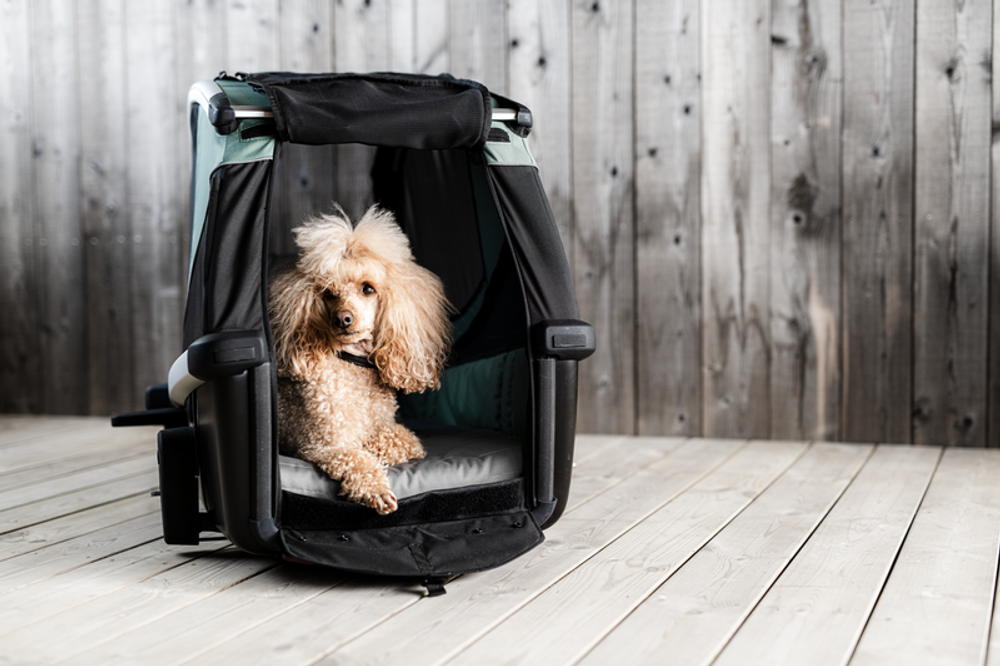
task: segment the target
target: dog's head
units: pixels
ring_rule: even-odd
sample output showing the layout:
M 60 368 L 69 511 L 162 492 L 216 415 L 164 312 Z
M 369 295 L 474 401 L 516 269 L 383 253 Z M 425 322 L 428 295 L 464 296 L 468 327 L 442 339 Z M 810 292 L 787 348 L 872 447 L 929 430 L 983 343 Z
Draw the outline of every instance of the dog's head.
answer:
M 321 357 L 338 350 L 369 356 L 386 384 L 410 393 L 439 387 L 439 378 L 449 349 L 451 329 L 443 286 L 437 276 L 415 263 L 406 237 L 389 212 L 372 206 L 355 226 L 339 208 L 335 214 L 312 219 L 293 231 L 302 253 L 294 268 L 278 276 L 271 285 L 269 310 L 279 368 L 297 375 L 308 376 L 310 366 Z

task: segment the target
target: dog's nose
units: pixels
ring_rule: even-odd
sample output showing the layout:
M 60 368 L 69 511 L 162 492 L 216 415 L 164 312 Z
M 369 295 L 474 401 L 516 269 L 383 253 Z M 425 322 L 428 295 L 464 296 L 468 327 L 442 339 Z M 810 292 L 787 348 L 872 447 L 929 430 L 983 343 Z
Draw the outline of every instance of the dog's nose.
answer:
M 352 312 L 345 310 L 336 312 L 335 317 L 336 323 L 338 327 L 345 329 L 351 326 L 354 320 L 354 316 Z

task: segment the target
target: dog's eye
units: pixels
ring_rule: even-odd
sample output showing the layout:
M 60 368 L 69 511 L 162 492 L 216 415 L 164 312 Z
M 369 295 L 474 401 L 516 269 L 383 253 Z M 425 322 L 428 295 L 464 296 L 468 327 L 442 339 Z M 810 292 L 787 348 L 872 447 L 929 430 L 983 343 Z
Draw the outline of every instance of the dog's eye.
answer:
M 364 283 L 362 287 L 362 293 L 367 296 L 375 294 L 376 292 L 375 288 L 369 283 Z
M 332 291 L 325 289 L 322 293 L 322 298 L 327 301 L 333 300 L 336 298 Z

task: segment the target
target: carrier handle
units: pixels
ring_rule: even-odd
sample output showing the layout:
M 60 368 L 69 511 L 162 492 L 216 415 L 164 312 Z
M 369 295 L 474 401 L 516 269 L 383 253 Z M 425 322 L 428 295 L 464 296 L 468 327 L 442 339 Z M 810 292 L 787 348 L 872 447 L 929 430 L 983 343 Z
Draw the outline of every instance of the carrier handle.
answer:
M 532 344 L 535 367 L 536 386 L 534 411 L 535 415 L 534 490 L 535 500 L 541 510 L 537 517 L 543 528 L 553 523 L 565 507 L 571 471 L 577 395 L 577 362 L 590 356 L 596 350 L 596 337 L 592 325 L 578 320 L 547 320 L 535 324 L 532 329 Z
M 189 94 L 189 104 L 196 104 L 203 108 L 210 122 L 219 134 L 229 134 L 235 130 L 240 120 L 249 119 L 273 119 L 274 115 L 269 106 L 232 105 L 228 96 L 214 81 L 198 81 L 191 87 Z M 521 126 L 530 128 L 533 123 L 532 113 L 526 108 L 493 108 L 491 120 L 495 122 L 513 122 Z
M 266 339 L 262 331 L 248 330 L 237 330 L 208 334 L 194 341 L 188 348 L 172 365 L 168 377 L 169 395 L 171 402 L 177 405 L 183 405 L 189 395 L 204 383 L 220 377 L 240 374 L 250 368 L 261 365 L 267 361 L 269 357 Z

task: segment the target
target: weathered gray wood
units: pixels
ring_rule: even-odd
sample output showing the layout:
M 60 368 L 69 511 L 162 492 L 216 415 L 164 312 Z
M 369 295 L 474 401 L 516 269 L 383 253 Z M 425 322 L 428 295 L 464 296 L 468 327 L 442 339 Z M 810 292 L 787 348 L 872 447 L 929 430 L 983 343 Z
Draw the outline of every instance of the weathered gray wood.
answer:
M 291 231 L 309 217 L 332 211 L 335 198 L 336 172 L 336 146 L 307 146 L 295 144 L 283 144 L 275 165 L 269 250 L 272 254 L 285 255 L 298 253 Z M 333 10 L 332 3 L 316 0 L 303 5 L 289 6 L 279 5 L 280 70 L 296 72 L 333 72 L 335 59 Z
M 358 0 L 348 0 L 336 5 L 334 9 L 335 32 L 334 37 L 336 70 L 340 72 L 358 72 L 381 71 L 389 69 L 393 48 L 389 27 L 387 3 Z M 370 170 L 374 156 L 374 147 L 351 144 L 337 147 L 336 183 L 336 200 L 353 219 L 359 219 L 366 209 L 374 203 Z
M 656 438 L 649 437 L 633 439 L 618 438 L 588 457 L 578 457 L 574 467 L 571 486 L 566 511 L 569 511 L 595 497 L 612 486 L 629 478 L 636 470 L 652 464 L 664 456 L 685 444 L 685 440 L 678 438 Z
M 994 447 L 1000 446 L 1000 207 L 994 203 L 1000 201 L 1000 180 L 997 176 L 1000 172 L 1000 142 L 996 142 L 998 128 L 994 127 L 991 144 L 991 176 L 989 193 L 991 200 L 990 225 L 991 230 L 988 260 L 989 264 L 989 332 L 987 410 L 987 446 Z M 1000 21 L 1000 11 L 994 11 L 992 25 L 994 46 L 990 60 L 993 73 L 1000 71 Z M 992 85 L 991 105 L 993 118 L 1000 118 L 1000 85 Z
M 223 548 L 220 544 L 207 548 L 169 546 L 157 538 L 90 563 L 82 562 L 77 567 L 24 587 L 13 590 L 2 596 L 3 602 L 0 612 L 0 635 L 16 632 L 50 616 L 58 614 L 141 583 L 145 580 L 181 565 L 200 555 L 205 555 Z M 155 519 L 150 517 L 147 522 L 153 523 Z
M 0 534 L 6 534 L 94 508 L 104 504 L 138 496 L 149 495 L 158 485 L 158 474 L 156 470 L 149 470 L 149 464 L 142 460 L 139 466 L 143 471 L 111 480 L 107 480 L 103 483 L 38 500 L 26 506 L 17 505 L 0 510 Z
M 992 3 L 963 3 L 919 3 L 916 21 L 916 143 L 914 273 L 913 441 L 918 444 L 984 446 L 986 440 L 987 354 L 988 340 L 990 205 L 991 87 Z
M 44 481 L 39 481 L 28 486 L 0 491 L 0 517 L 8 508 L 23 508 L 27 505 L 57 498 L 84 489 L 100 488 L 112 481 L 137 476 L 143 473 L 157 470 L 155 456 L 149 455 L 127 457 L 95 468 L 88 469 Z
M 125 6 L 120 0 L 94 1 L 78 2 L 77 11 L 80 67 L 88 73 L 87 84 L 80 86 L 79 123 L 84 130 L 80 134 L 82 207 L 81 249 L 85 252 L 86 281 L 78 287 L 86 289 L 88 310 L 87 325 L 88 360 L 90 368 L 88 413 L 107 414 L 136 407 L 142 388 L 136 385 L 132 348 L 133 344 L 131 302 L 132 277 L 142 269 L 132 265 L 131 244 L 117 241 L 130 236 L 131 221 L 128 217 L 127 162 L 127 133 L 122 131 L 122 115 L 127 107 L 128 90 L 125 85 Z
M 364 664 L 521 663 L 528 654 L 545 663 L 712 663 L 767 664 L 880 663 L 982 663 L 990 624 L 996 624 L 996 565 L 1000 544 L 1000 492 L 996 488 L 1000 451 L 881 446 L 839 444 L 603 436 L 582 437 L 575 475 L 582 490 L 541 546 L 503 567 L 451 580 L 444 597 L 424 598 L 417 582 L 358 576 L 239 553 L 221 541 L 185 547 L 162 543 L 157 499 L 143 496 L 102 504 L 0 537 L 0 642 L 3 658 L 19 664 L 174 663 Z M 0 432 L 32 431 L 40 466 L 53 459 L 53 444 L 65 439 L 85 449 L 99 427 L 98 419 L 83 419 L 77 433 L 66 434 L 66 419 L 39 419 L 33 429 L 15 419 L 0 419 Z M 62 501 L 75 493 L 101 503 L 89 481 L 116 477 L 115 466 L 68 475 Z M 26 520 L 57 505 L 45 500 L 16 507 Z M 52 483 L 25 486 L 23 498 L 48 496 Z M 987 664 L 996 662 L 996 645 L 985 655 Z M 128 438 L 113 441 L 127 450 Z
M 1000 457 L 989 451 L 947 450 L 944 454 L 915 519 L 851 661 L 852 666 L 881 665 L 892 663 L 913 665 L 938 664 L 951 666 L 984 664 L 996 586 L 998 554 L 1000 550 Z
M 501 94 L 507 94 L 507 72 L 506 55 L 507 49 L 506 4 L 490 0 L 449 0 L 449 46 L 452 75 L 479 81 L 492 91 Z
M 529 139 L 529 145 L 536 160 L 549 203 L 567 253 L 572 250 L 572 179 L 571 132 L 573 121 L 570 94 L 572 76 L 570 0 L 557 0 L 541 3 L 530 0 L 511 0 L 508 4 L 508 53 L 507 90 L 510 97 L 531 108 L 533 117 L 533 129 Z
M 701 198 L 702 220 L 702 297 L 703 433 L 712 436 L 768 437 L 770 430 L 769 341 L 770 165 L 770 3 L 764 0 L 704 0 L 702 5 L 703 139 Z
M 939 448 L 879 447 L 830 513 L 726 646 L 715 663 L 724 666 L 728 664 L 843 664 L 850 656 L 881 591 L 935 469 L 940 453 Z
M 114 525 L 159 511 L 159 500 L 145 493 L 62 517 L 24 529 L 0 535 L 0 561 L 72 539 Z
M 34 199 L 33 218 L 29 222 L 31 231 L 24 239 L 34 253 L 31 297 L 38 316 L 36 331 L 25 331 L 32 339 L 25 352 L 40 355 L 39 375 L 30 379 L 40 382 L 43 389 L 39 406 L 42 411 L 69 413 L 86 413 L 88 408 L 87 319 L 84 260 L 81 243 L 79 147 L 81 128 L 76 114 L 80 99 L 76 85 L 77 30 L 76 3 L 69 0 L 44 0 L 30 3 L 31 77 L 27 92 L 36 101 L 32 109 L 32 165 L 29 188 Z
M 836 444 L 817 444 L 725 528 L 616 627 L 581 663 L 588 665 L 613 662 L 617 655 L 627 654 L 631 663 L 655 663 L 666 654 L 675 663 L 694 664 L 709 663 L 735 632 L 820 523 L 871 454 L 872 447 Z
M 460 654 L 452 663 L 472 665 L 487 663 L 492 655 L 503 653 L 516 663 L 574 663 L 594 646 L 607 631 L 630 613 L 661 584 L 712 539 L 806 451 L 807 444 L 752 442 L 677 499 L 660 509 L 537 597 L 528 607 L 517 612 Z M 611 598 L 604 591 L 613 586 L 619 592 Z M 573 613 L 563 612 L 569 606 Z
M 830 440 L 839 438 L 841 369 L 840 356 L 841 143 L 843 75 L 841 41 L 842 1 L 798 2 L 775 0 L 772 4 L 772 27 L 771 140 L 772 150 L 770 288 L 771 307 L 770 436 L 778 439 L 809 438 Z
M 912 251 L 913 171 L 913 114 L 914 4 L 903 0 L 844 0 L 844 40 L 843 227 L 842 266 L 843 376 L 841 418 L 841 437 L 848 441 L 911 442 Z
M 1000 239 L 996 200 L 1000 193 L 988 151 L 988 107 L 1000 108 L 988 69 L 998 22 L 988 4 L 917 4 L 907 0 L 699 0 L 606 2 L 454 0 L 228 1 L 10 0 L 0 10 L 0 128 L 0 340 L 0 411 L 108 413 L 138 408 L 145 385 L 161 382 L 180 349 L 190 173 L 186 91 L 190 83 L 225 70 L 398 70 L 471 76 L 532 106 L 537 126 L 531 141 L 573 269 L 584 317 L 597 325 L 599 353 L 581 366 L 581 431 L 678 433 L 1000 445 L 1000 425 Z M 293 251 L 287 229 L 338 199 L 356 216 L 372 201 L 369 148 L 291 148 L 276 189 L 274 251 Z
M 155 428 L 144 428 L 137 430 L 113 430 L 106 423 L 94 428 L 82 428 L 80 433 L 55 433 L 49 436 L 39 437 L 0 449 L 0 474 L 5 477 L 20 470 L 44 467 L 49 463 L 58 463 L 70 458 L 75 458 L 84 453 L 99 453 L 111 449 L 126 450 L 129 455 L 145 449 L 151 452 L 155 450 Z
M 633 75 L 633 3 L 629 0 L 616 3 L 575 3 L 572 10 L 573 112 L 573 248 L 575 281 L 582 319 L 594 324 L 598 343 L 597 353 L 580 366 L 579 427 L 585 432 L 633 433 L 635 427 L 634 262 L 634 212 L 633 207 L 634 157 L 632 81 Z
M 413 0 L 413 71 L 430 75 L 450 71 L 450 55 L 448 49 L 448 0 Z
M 97 561 L 125 552 L 154 541 L 162 541 L 162 531 L 159 514 L 148 514 L 138 518 L 105 528 L 4 561 L 0 575 L 0 594 L 6 594 L 80 568 Z
M 702 397 L 701 336 L 702 317 L 700 220 L 701 212 L 701 119 L 700 1 L 664 2 L 641 0 L 636 5 L 635 207 L 636 211 L 636 329 L 637 433 L 644 434 L 694 435 L 702 432 Z
M 98 431 L 107 432 L 108 420 L 91 417 L 67 416 L 50 416 L 43 420 L 34 415 L 14 414 L 0 414 L 0 448 L 23 445 L 29 442 L 43 442 L 71 434 L 75 437 L 83 433 Z
M 117 236 L 115 241 L 128 247 L 132 258 L 133 276 L 130 307 L 135 369 L 134 382 L 140 391 L 149 385 L 164 383 L 171 364 L 181 352 L 181 333 L 186 265 L 182 235 L 189 225 L 186 198 L 177 190 L 175 141 L 183 140 L 188 126 L 175 115 L 171 104 L 161 105 L 148 103 L 163 94 L 164 85 L 156 75 L 156 69 L 173 72 L 175 67 L 173 3 L 157 0 L 152 2 L 125 4 L 125 19 L 129 27 L 125 35 L 126 64 L 123 84 L 128 93 L 121 130 L 129 136 L 127 153 L 128 233 Z M 142 393 L 134 397 L 134 408 L 142 408 Z M 166 89 L 172 89 L 171 78 L 167 77 Z
M 0 6 L 0 143 L 0 235 L 0 309 L 4 314 L 0 320 L 0 412 L 36 412 L 42 409 L 43 384 L 40 380 L 42 360 L 38 348 L 39 313 L 35 288 L 39 279 L 34 256 L 34 198 L 32 193 L 34 141 L 34 120 L 30 93 L 33 40 L 29 8 L 27 2 L 7 2 Z
M 418 605 L 396 615 L 332 655 L 329 662 L 377 664 L 394 662 L 405 658 L 412 664 L 435 663 L 449 659 L 549 588 L 654 512 L 678 497 L 741 449 L 744 443 L 731 440 L 709 440 L 684 446 L 573 510 L 548 531 L 546 542 L 508 567 L 458 579 L 451 584 L 448 595 L 429 612 L 427 605 Z
M 351 593 L 338 587 L 348 575 L 332 570 L 287 565 L 273 568 L 223 590 L 199 603 L 188 606 L 128 633 L 123 634 L 91 651 L 84 651 L 63 662 L 67 665 L 88 666 L 96 661 L 109 666 L 117 664 L 128 666 L 139 661 L 146 666 L 175 664 L 230 640 L 250 629 L 267 634 L 269 630 L 268 621 L 303 605 L 311 606 L 317 596 L 328 591 L 331 600 L 337 598 L 337 591 Z M 249 655 L 235 663 L 254 663 L 256 655 Z M 340 613 L 348 601 L 342 598 Z
M 275 566 L 274 561 L 238 556 L 235 562 L 224 556 L 198 558 L 162 572 L 141 582 L 98 597 L 76 608 L 56 613 L 4 637 L 5 651 L 11 654 L 33 653 L 38 663 L 55 663 L 86 649 L 99 645 L 172 612 L 211 596 L 215 593 Z M 50 640 L 54 636 L 60 640 Z

